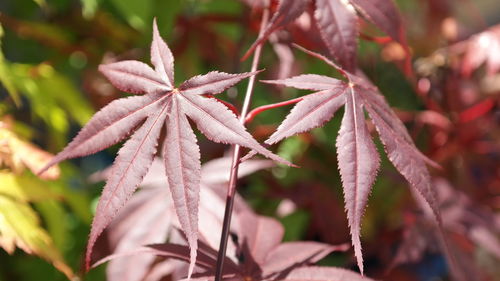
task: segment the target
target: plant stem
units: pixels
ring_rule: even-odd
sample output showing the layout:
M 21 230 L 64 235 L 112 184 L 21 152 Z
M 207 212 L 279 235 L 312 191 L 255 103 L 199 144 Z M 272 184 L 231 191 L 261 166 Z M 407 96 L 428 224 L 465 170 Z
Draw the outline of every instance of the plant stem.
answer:
M 236 188 L 238 170 L 240 162 L 240 153 L 241 147 L 238 145 L 234 145 L 230 175 L 228 186 L 223 224 L 217 260 L 216 268 L 215 281 L 222 281 L 224 260 L 226 255 L 226 251 L 229 234 L 231 220 L 234 201 L 234 196 Z M 246 92 L 241 114 L 239 118 L 240 123 L 244 125 L 245 123 L 247 113 L 249 109 L 255 82 L 255 75 L 250 77 Z M 251 67 L 251 72 L 256 71 L 259 63 L 262 47 L 262 43 L 256 47 Z M 260 28 L 259 37 L 262 35 L 269 18 L 269 9 L 266 7 L 263 12 Z

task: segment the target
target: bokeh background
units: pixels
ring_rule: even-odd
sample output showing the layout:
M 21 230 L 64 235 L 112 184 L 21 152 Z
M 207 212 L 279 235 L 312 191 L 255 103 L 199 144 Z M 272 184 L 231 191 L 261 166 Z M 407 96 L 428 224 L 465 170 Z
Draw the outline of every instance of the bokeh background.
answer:
M 112 164 L 118 146 L 94 155 L 62 163 L 43 178 L 34 175 L 52 155 L 62 149 L 95 112 L 111 101 L 126 95 L 113 88 L 96 69 L 100 63 L 131 59 L 148 62 L 153 18 L 157 18 L 160 31 L 176 57 L 176 82 L 215 69 L 227 72 L 249 71 L 249 62 L 239 60 L 257 35 L 261 12 L 248 1 L 224 0 L 1 0 L 0 8 L 0 248 L 0 281 L 67 280 L 64 274 L 76 274 L 84 280 L 106 280 L 104 265 L 82 277 L 82 258 L 94 209 L 103 184 L 90 181 L 88 177 Z M 500 3 L 495 0 L 397 0 L 407 28 L 407 37 L 411 48 L 413 75 L 404 75 L 405 53 L 398 44 L 384 39 L 379 31 L 364 22 L 360 23 L 364 35 L 359 42 L 359 61 L 362 68 L 387 98 L 423 152 L 443 167 L 431 170 L 442 208 L 446 231 L 461 263 L 476 280 L 500 280 L 500 216 Z M 338 132 L 342 113 L 324 127 L 283 141 L 272 149 L 303 168 L 276 167 L 256 173 L 240 182 L 239 191 L 258 213 L 278 218 L 285 225 L 285 240 L 314 240 L 337 244 L 349 241 L 334 142 Z M 383 162 L 371 196 L 362 227 L 362 236 L 367 276 L 385 280 L 448 280 L 446 262 L 439 250 L 432 230 L 409 191 L 404 180 L 384 156 Z M 339 76 L 327 65 L 290 47 L 292 39 L 302 45 L 313 45 L 314 38 L 308 38 L 288 29 L 265 45 L 261 65 L 266 70 L 259 79 L 273 79 L 301 73 L 312 73 Z M 266 139 L 286 115 L 290 108 L 278 108 L 259 115 L 247 127 L 260 142 Z M 257 83 L 252 106 L 277 102 L 303 95 L 308 92 L 277 88 Z M 227 147 L 209 142 L 199 135 L 203 162 L 222 156 Z M 352 253 L 329 255 L 321 264 L 356 269 Z M 241 109 L 244 82 L 220 97 Z M 378 141 L 379 152 L 384 150 Z

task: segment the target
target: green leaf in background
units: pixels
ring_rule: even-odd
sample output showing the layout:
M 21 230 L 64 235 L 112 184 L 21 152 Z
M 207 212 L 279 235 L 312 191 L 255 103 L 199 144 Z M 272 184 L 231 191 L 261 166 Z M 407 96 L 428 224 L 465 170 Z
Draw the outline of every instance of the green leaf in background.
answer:
M 82 94 L 77 90 L 69 79 L 56 71 L 53 67 L 47 64 L 41 64 L 37 66 L 22 64 L 13 64 L 10 66 L 13 76 L 13 80 L 17 89 L 25 95 L 29 100 L 35 115 L 46 123 L 51 130 L 56 142 L 57 149 L 65 143 L 65 136 L 69 127 L 69 117 L 76 121 L 82 126 L 88 121 L 93 111 L 87 100 L 83 98 Z
M 66 218 L 66 213 L 60 201 L 52 200 L 43 200 L 45 201 L 36 202 L 34 206 L 41 216 L 46 226 L 48 233 L 52 239 L 55 246 L 58 250 L 62 252 L 66 249 L 68 244 L 69 234 Z
M 310 214 L 305 210 L 299 209 L 294 212 L 282 218 L 281 221 L 285 228 L 285 232 L 283 240 L 286 241 L 293 241 L 300 240 L 304 237 L 308 227 L 310 218 Z
M 13 100 L 16 105 L 16 106 L 20 106 L 21 102 L 19 94 L 16 89 L 13 82 L 9 72 L 7 63 L 3 55 L 1 48 L 2 44 L 1 40 L 3 36 L 3 29 L 1 25 L 0 26 L 0 81 L 3 85 Z
M 0 195 L 7 196 L 18 201 L 23 202 L 28 202 L 52 199 L 57 198 L 62 197 L 47 187 L 46 183 L 33 176 L 31 176 L 26 173 L 20 175 L 16 175 L 12 173 L 8 172 L 0 172 Z
M 152 17 L 153 5 L 153 0 L 144 0 L 140 1 L 134 0 L 110 0 L 117 9 L 131 26 L 138 30 L 143 30 L 150 25 Z
M 62 272 L 72 281 L 74 274 L 64 261 L 61 254 L 54 245 L 52 240 L 45 230 L 40 227 L 40 219 L 29 204 L 17 201 L 5 196 L 0 195 L 0 247 L 4 248 L 8 253 L 12 253 L 17 246 L 28 253 L 37 255 L 51 262 L 56 268 Z
M 100 0 L 81 0 L 82 8 L 82 13 L 85 19 L 89 19 L 93 18 L 97 9 L 99 5 Z
M 155 0 L 155 6 L 157 8 L 153 12 L 158 21 L 158 25 L 161 33 L 164 34 L 167 39 L 171 36 L 172 31 L 174 30 L 174 26 L 175 22 L 177 16 L 181 10 L 184 3 L 184 0 L 170 0 L 166 1 L 162 0 Z M 147 23 L 148 29 L 151 25 L 152 27 L 151 23 Z

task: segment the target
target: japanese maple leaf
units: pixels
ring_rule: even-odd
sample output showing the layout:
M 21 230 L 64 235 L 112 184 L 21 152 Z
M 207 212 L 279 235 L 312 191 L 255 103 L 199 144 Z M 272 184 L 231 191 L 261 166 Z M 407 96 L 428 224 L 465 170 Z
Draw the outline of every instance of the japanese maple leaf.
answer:
M 322 126 L 332 118 L 334 114 L 341 106 L 345 105 L 345 110 L 336 144 L 338 159 L 338 165 L 342 179 L 345 204 L 352 240 L 360 271 L 363 272 L 363 264 L 360 239 L 360 228 L 362 216 L 379 166 L 379 155 L 366 125 L 364 111 L 366 110 L 378 132 L 389 159 L 415 190 L 421 194 L 434 213 L 435 217 L 439 219 L 438 208 L 435 199 L 434 192 L 431 188 L 430 175 L 424 163 L 433 164 L 415 146 L 404 125 L 390 108 L 385 99 L 371 83 L 360 72 L 353 74 L 344 70 L 326 58 L 318 54 L 305 50 L 306 52 L 323 60 L 338 70 L 347 78 L 348 82 L 321 75 L 307 74 L 281 80 L 271 80 L 262 82 L 316 91 L 301 98 L 278 128 L 264 143 L 273 144 L 285 138 Z M 242 159 L 248 158 L 254 153 L 250 153 Z
M 269 22 L 264 32 L 250 48 L 245 57 L 259 44 L 263 42 L 276 30 L 282 28 L 291 23 L 305 12 L 310 3 L 314 3 L 314 17 L 312 17 L 313 22 L 319 29 L 321 37 L 327 48 L 331 57 L 332 57 L 344 68 L 351 71 L 355 71 L 357 48 L 357 39 L 359 34 L 358 23 L 358 14 L 379 28 L 394 40 L 402 44 L 405 49 L 408 49 L 406 40 L 404 36 L 404 29 L 400 15 L 392 0 L 280 0 L 277 10 Z
M 275 219 L 257 215 L 250 211 L 245 211 L 235 215 L 234 221 L 237 226 L 236 240 L 237 244 L 236 260 L 226 257 L 224 261 L 224 279 L 235 280 L 305 280 L 299 279 L 300 273 L 317 277 L 309 280 L 347 280 L 341 278 L 356 277 L 348 280 L 372 280 L 367 278 L 362 278 L 359 274 L 346 270 L 330 267 L 309 267 L 334 251 L 344 251 L 349 247 L 345 244 L 336 246 L 318 242 L 308 241 L 281 242 L 284 232 L 282 225 Z M 201 241 L 198 253 L 199 259 L 195 262 L 200 272 L 193 275 L 194 280 L 213 280 L 215 272 L 213 266 L 216 262 L 217 256 L 217 251 Z M 134 255 L 138 253 L 147 253 L 189 262 L 189 248 L 184 245 L 168 243 L 147 246 L 127 254 Z M 99 262 L 99 264 L 113 258 L 121 257 L 118 255 L 113 257 L 109 257 Z M 313 269 L 322 269 L 326 272 L 319 271 L 315 273 Z M 326 271 L 332 274 L 327 279 Z
M 178 87 L 174 88 L 173 56 L 167 45 L 160 36 L 155 22 L 153 26 L 153 41 L 151 47 L 151 59 L 154 69 L 139 61 L 123 61 L 99 66 L 99 69 L 115 87 L 123 91 L 142 95 L 125 98 L 114 101 L 99 111 L 78 134 L 69 145 L 50 162 L 47 167 L 66 159 L 87 155 L 104 149 L 120 141 L 135 131 L 130 138 L 121 148 L 111 170 L 111 176 L 107 181 L 97 207 L 93 221 L 86 254 L 86 265 L 89 266 L 92 250 L 97 238 L 124 205 L 147 173 L 157 149 L 158 140 L 162 128 L 165 124 L 167 131 L 163 149 L 163 155 L 168 182 L 179 221 L 191 249 L 191 273 L 196 258 L 198 211 L 200 176 L 200 154 L 195 135 L 188 121 L 188 117 L 196 124 L 198 128 L 208 139 L 218 142 L 235 144 L 250 148 L 274 160 L 285 161 L 264 148 L 255 141 L 238 119 L 225 105 L 213 99 L 202 97 L 206 94 L 215 95 L 234 85 L 243 79 L 256 74 L 256 72 L 251 73 L 231 74 L 214 71 L 204 75 L 196 76 L 184 82 Z

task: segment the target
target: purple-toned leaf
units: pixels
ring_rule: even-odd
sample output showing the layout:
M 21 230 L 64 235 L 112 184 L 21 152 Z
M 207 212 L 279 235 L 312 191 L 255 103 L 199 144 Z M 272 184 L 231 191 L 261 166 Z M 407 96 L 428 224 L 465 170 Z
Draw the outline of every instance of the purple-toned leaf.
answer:
M 214 95 L 220 93 L 239 82 L 243 79 L 259 73 L 261 71 L 233 74 L 225 73 L 223 72 L 213 71 L 203 75 L 195 76 L 188 80 L 183 83 L 179 86 L 179 90 L 184 94 L 197 95 L 210 94 Z
M 111 176 L 104 187 L 102 195 L 98 203 L 89 238 L 86 255 L 86 261 L 87 269 L 90 264 L 91 255 L 93 247 L 98 237 L 128 200 L 142 180 L 146 174 L 156 152 L 157 141 L 167 113 L 167 101 L 156 105 L 156 108 L 151 110 L 154 112 L 124 145 L 120 150 L 111 170 Z
M 173 98 L 171 104 L 171 109 L 168 117 L 167 126 L 168 130 L 166 140 L 164 144 L 164 157 L 166 172 L 176 212 L 181 226 L 187 238 L 188 243 L 191 250 L 191 258 L 188 277 L 192 275 L 196 259 L 198 224 L 198 209 L 200 180 L 201 168 L 199 148 L 194 134 L 186 117 L 182 111 L 180 102 L 177 93 Z
M 137 96 L 116 100 L 112 102 L 97 112 L 65 149 L 56 155 L 39 173 L 42 173 L 51 166 L 57 163 L 67 159 L 84 156 L 95 153 L 117 143 L 130 134 L 131 130 L 136 127 L 138 123 L 145 119 L 150 112 L 150 108 L 156 107 L 156 103 L 162 99 L 162 95 L 149 95 L 145 96 Z
M 406 46 L 406 41 L 404 37 L 404 27 L 399 13 L 397 8 L 392 0 L 349 0 L 354 6 L 364 17 L 375 25 L 392 38 L 402 44 Z
M 279 280 L 288 281 L 373 281 L 373 279 L 366 277 L 352 271 L 340 268 L 330 267 L 312 266 L 293 269 L 287 276 Z
M 142 62 L 129 60 L 130 61 L 123 61 L 102 65 L 99 66 L 99 71 L 103 73 L 115 87 L 122 91 L 136 94 L 157 93 L 164 93 L 173 90 L 171 86 L 166 84 L 158 74 L 150 67 Z
M 291 111 L 275 132 L 264 142 L 268 144 L 273 144 L 283 139 L 300 133 L 305 132 L 317 127 L 321 126 L 332 118 L 335 112 L 344 104 L 345 100 L 343 95 L 346 88 L 345 84 L 331 89 L 311 94 L 304 97 Z
M 279 245 L 284 235 L 284 229 L 280 223 L 277 220 L 257 215 L 250 212 L 239 214 L 240 231 L 239 236 L 242 243 L 246 243 L 249 253 L 254 261 L 259 264 L 263 264 L 269 252 Z
M 347 212 L 348 220 L 351 231 L 351 235 L 355 253 L 361 273 L 363 273 L 363 262 L 360 239 L 360 233 L 361 221 L 376 174 L 379 167 L 380 160 L 376 149 L 371 139 L 371 136 L 366 126 L 364 114 L 360 97 L 354 93 L 352 88 L 348 88 L 351 90 L 346 94 L 346 101 L 345 112 L 343 117 L 340 131 L 336 142 L 338 157 L 339 168 L 342 180 L 343 186 L 345 205 Z
M 280 244 L 267 255 L 264 263 L 262 263 L 262 268 L 263 276 L 267 276 L 276 273 L 280 273 L 289 270 L 294 267 L 297 267 L 305 263 L 314 263 L 320 260 L 332 252 L 340 250 L 346 250 L 346 245 L 340 246 L 333 246 L 328 244 L 309 241 L 299 242 L 289 242 Z
M 365 107 L 368 112 L 378 132 L 380 138 L 384 146 L 389 159 L 400 173 L 404 176 L 409 183 L 411 187 L 415 189 L 420 195 L 422 195 L 426 202 L 431 208 L 437 220 L 440 221 L 439 209 L 435 197 L 434 190 L 432 189 L 430 176 L 424 161 L 420 155 L 416 153 L 414 146 L 406 141 L 398 132 L 394 131 L 369 103 L 365 103 Z
M 309 0 L 280 0 L 279 2 L 278 9 L 271 19 L 262 33 L 249 49 L 243 57 L 247 57 L 250 53 L 254 51 L 257 46 L 262 43 L 276 30 L 285 26 L 297 18 L 306 10 Z
M 371 105 L 371 109 L 379 115 L 380 119 L 384 121 L 386 125 L 404 141 L 408 143 L 408 148 L 414 151 L 414 155 L 418 157 L 428 164 L 434 167 L 439 167 L 439 165 L 427 157 L 415 147 L 415 145 L 404 124 L 403 123 L 390 107 L 385 98 L 382 94 L 380 94 L 376 87 L 371 84 L 366 78 L 357 77 L 357 83 L 362 86 L 355 86 L 355 89 L 363 99 L 363 103 Z
M 197 95 L 182 95 L 181 103 L 183 111 L 195 122 L 199 130 L 209 139 L 216 142 L 236 144 L 250 148 L 267 157 L 274 160 L 287 165 L 292 165 L 292 164 L 271 152 L 263 147 L 247 132 L 245 127 L 239 122 L 234 113 L 227 109 L 223 104 L 212 99 L 204 98 Z
M 289 87 L 293 87 L 299 89 L 318 91 L 326 90 L 343 86 L 345 83 L 340 80 L 333 78 L 321 75 L 313 74 L 304 74 L 297 76 L 293 77 L 279 80 L 261 80 L 261 82 L 271 84 L 276 84 L 283 85 Z
M 336 0 L 316 0 L 316 9 L 314 15 L 323 40 L 327 46 L 331 55 L 336 59 L 342 67 L 349 71 L 354 71 L 356 64 L 357 42 L 358 31 L 357 18 L 353 7 L 346 1 Z
M 155 66 L 155 70 L 162 80 L 170 89 L 174 89 L 174 59 L 172 54 L 168 46 L 160 36 L 157 25 L 156 19 L 154 19 L 153 28 L 153 39 L 151 47 L 151 63 Z

